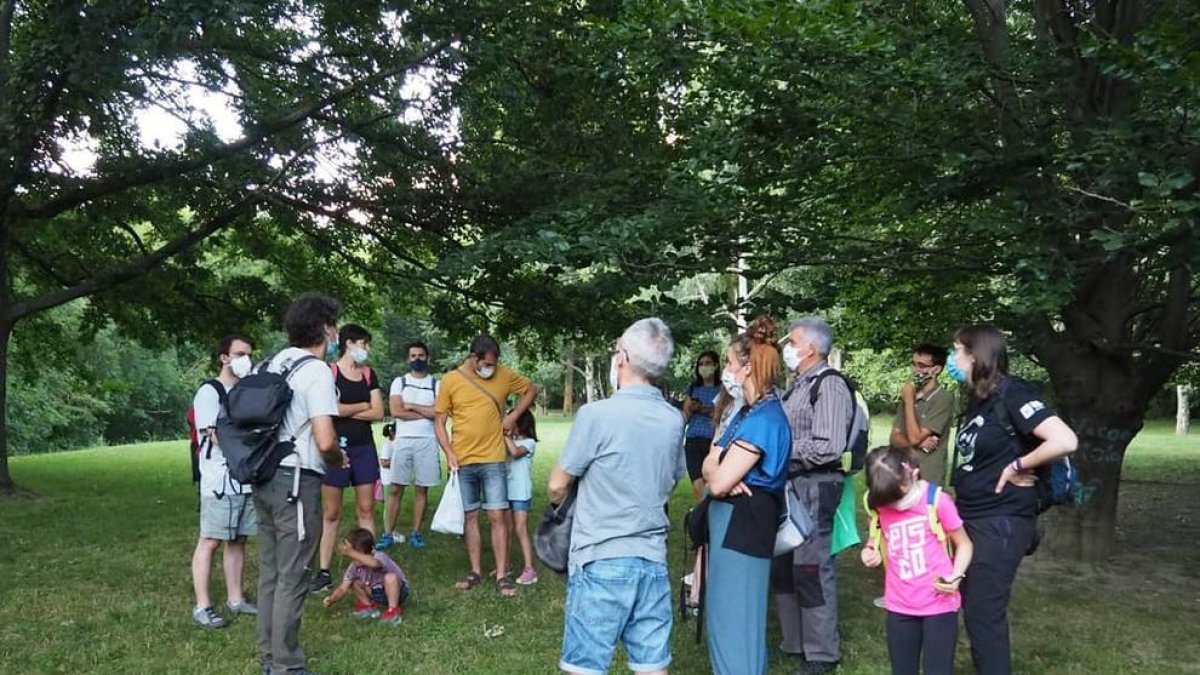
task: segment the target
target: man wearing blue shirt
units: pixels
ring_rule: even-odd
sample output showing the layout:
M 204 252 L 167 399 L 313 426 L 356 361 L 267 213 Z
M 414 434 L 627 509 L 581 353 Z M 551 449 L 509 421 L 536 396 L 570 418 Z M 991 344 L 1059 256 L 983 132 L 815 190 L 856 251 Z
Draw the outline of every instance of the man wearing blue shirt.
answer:
M 630 325 L 615 346 L 610 377 L 616 391 L 613 397 L 581 407 L 549 483 L 550 500 L 560 503 L 574 481 L 579 480 L 569 558 L 569 573 L 563 648 L 559 666 L 565 672 L 586 675 L 607 673 L 617 641 L 624 643 L 631 669 L 640 673 L 665 673 L 671 659 L 672 604 L 666 561 L 666 538 L 671 524 L 663 508 L 679 479 L 687 473 L 681 447 L 684 419 L 651 382 L 665 371 L 674 352 L 670 329 L 658 318 L 647 318 Z

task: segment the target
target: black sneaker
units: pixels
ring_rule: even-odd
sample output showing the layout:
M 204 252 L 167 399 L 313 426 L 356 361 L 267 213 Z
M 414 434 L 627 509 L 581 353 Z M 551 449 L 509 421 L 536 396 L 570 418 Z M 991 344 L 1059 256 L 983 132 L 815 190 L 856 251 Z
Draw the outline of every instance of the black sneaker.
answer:
M 827 662 L 811 661 L 795 671 L 794 675 L 824 675 L 836 671 L 838 667 L 838 662 Z
M 308 589 L 308 593 L 313 594 L 318 594 L 328 591 L 332 586 L 332 580 L 330 572 L 326 570 L 321 570 L 311 581 Z

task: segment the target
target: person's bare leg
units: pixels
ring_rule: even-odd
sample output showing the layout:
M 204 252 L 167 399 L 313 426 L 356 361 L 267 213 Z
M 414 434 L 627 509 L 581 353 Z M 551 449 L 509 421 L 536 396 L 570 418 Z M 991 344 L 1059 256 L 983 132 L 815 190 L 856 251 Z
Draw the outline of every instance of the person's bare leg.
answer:
M 705 482 L 703 478 L 698 478 L 692 481 L 695 502 L 698 503 L 703 500 L 705 486 Z
M 225 543 L 223 563 L 228 600 L 229 604 L 236 605 L 244 601 L 242 578 L 244 566 L 245 549 L 246 539 L 242 537 Z
M 388 609 L 398 608 L 400 604 L 400 584 L 399 579 L 394 573 L 387 573 L 384 578 L 384 587 L 388 603 Z
M 323 517 L 323 523 L 321 539 L 319 546 L 319 570 L 328 570 L 331 566 L 334 550 L 336 546 L 342 508 L 342 488 L 321 485 L 321 490 Z
M 385 513 L 385 526 L 383 530 L 384 534 L 394 532 L 400 511 L 405 486 L 392 483 L 389 487 Z
M 193 555 L 192 566 L 193 585 L 197 607 L 211 607 L 210 586 L 210 576 L 213 557 L 215 552 L 220 545 L 220 540 L 204 538 L 199 538 Z
M 373 604 L 370 593 L 370 589 L 366 585 L 359 581 L 353 581 L 351 587 L 355 597 L 358 606 L 363 606 Z
M 528 512 L 524 511 L 512 511 L 513 517 L 513 526 L 516 532 L 516 535 L 521 548 L 523 559 L 523 569 L 528 569 L 533 568 L 533 560 L 532 543 L 528 528 Z
M 491 528 L 491 540 L 497 573 L 500 577 L 509 575 L 508 544 L 508 520 L 507 509 L 501 510 L 488 510 L 487 514 Z
M 479 508 L 465 512 L 464 525 L 464 538 L 467 550 L 470 570 L 474 574 L 482 576 L 481 549 L 481 538 L 479 526 Z
M 423 528 L 423 521 L 428 500 L 428 487 L 419 485 L 415 487 L 415 493 L 413 509 L 413 521 L 412 532 L 421 533 Z
M 374 483 L 354 486 L 354 490 L 356 509 L 356 515 L 358 527 L 371 531 L 373 535 L 376 533 L 374 526 Z

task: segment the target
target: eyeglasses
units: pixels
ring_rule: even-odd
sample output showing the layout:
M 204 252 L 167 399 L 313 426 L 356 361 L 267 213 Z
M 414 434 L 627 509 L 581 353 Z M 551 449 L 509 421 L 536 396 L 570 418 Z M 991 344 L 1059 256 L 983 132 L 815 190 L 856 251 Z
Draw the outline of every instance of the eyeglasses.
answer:
M 933 363 L 926 364 L 914 361 L 911 364 L 914 369 L 923 370 L 929 370 L 937 366 Z

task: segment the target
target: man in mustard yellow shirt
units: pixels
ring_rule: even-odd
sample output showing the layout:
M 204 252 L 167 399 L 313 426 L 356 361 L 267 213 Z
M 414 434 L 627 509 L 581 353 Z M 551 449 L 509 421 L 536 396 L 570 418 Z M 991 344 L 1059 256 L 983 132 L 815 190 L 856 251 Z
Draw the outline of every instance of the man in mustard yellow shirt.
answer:
M 479 525 L 479 508 L 486 510 L 491 526 L 492 547 L 496 565 L 496 585 L 501 594 L 509 598 L 517 593 L 508 573 L 508 508 L 506 469 L 507 451 L 503 437 L 511 432 L 517 420 L 531 405 L 539 390 L 530 380 L 499 364 L 500 348 L 496 340 L 488 335 L 480 335 L 472 341 L 469 355 L 462 365 L 444 377 L 435 404 L 435 433 L 451 471 L 457 471 L 465 513 L 464 537 L 471 571 L 455 585 L 462 590 L 468 590 L 479 584 L 482 577 L 482 546 Z M 518 403 L 506 416 L 502 410 L 509 395 L 521 396 Z M 453 420 L 453 438 L 447 433 L 447 419 Z

